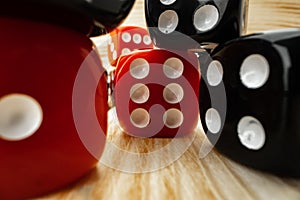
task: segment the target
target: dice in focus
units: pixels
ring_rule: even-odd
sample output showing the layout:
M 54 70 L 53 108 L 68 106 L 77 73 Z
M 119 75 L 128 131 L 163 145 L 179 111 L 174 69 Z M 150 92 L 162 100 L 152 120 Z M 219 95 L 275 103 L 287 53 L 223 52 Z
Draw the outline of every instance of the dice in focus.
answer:
M 288 29 L 246 36 L 229 42 L 216 48 L 212 53 L 213 60 L 201 66 L 202 77 L 200 87 L 200 112 L 202 123 L 208 137 L 216 146 L 218 150 L 234 160 L 255 168 L 283 175 L 300 177 L 300 162 L 299 158 L 300 146 L 300 106 L 300 85 L 297 78 L 300 73 L 300 29 Z M 219 94 L 223 86 L 226 91 L 227 102 L 225 106 L 227 107 L 226 117 L 221 116 L 223 105 L 212 105 L 211 96 L 215 93 Z
M 192 133 L 198 122 L 199 117 L 198 98 L 199 84 L 200 78 L 199 63 L 195 54 L 183 51 L 181 52 L 174 52 L 162 49 L 150 49 L 137 51 L 120 57 L 116 66 L 115 75 L 115 87 L 114 94 L 117 117 L 124 132 L 130 135 L 138 137 L 160 137 L 165 138 L 185 136 Z

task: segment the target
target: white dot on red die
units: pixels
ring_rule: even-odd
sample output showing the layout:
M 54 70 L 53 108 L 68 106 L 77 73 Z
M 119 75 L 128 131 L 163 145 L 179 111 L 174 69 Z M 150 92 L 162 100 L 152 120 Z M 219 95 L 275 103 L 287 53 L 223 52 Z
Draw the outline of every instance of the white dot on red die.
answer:
M 110 46 L 110 51 L 113 52 L 114 50 L 114 43 L 111 43 Z
M 171 103 L 169 104 L 174 104 L 178 103 L 183 100 L 184 95 L 184 91 L 180 85 L 176 83 L 171 83 L 166 86 L 163 91 L 163 96 L 166 102 Z
M 130 67 L 130 72 L 131 76 L 137 79 L 142 79 L 147 77 L 150 71 L 150 67 L 148 61 L 143 58 L 138 58 L 131 62 Z
M 144 84 L 140 83 L 133 85 L 130 90 L 130 97 L 133 102 L 140 104 L 147 102 L 150 96 L 150 92 L 148 87 Z
M 163 116 L 163 121 L 165 125 L 166 126 L 172 129 L 177 128 L 182 125 L 183 121 L 184 121 L 184 117 L 181 111 L 177 109 L 173 108 L 166 111 Z
M 167 76 L 169 78 L 174 79 L 178 78 L 182 75 L 184 70 L 184 66 L 183 62 L 180 59 L 173 57 L 166 60 L 163 66 L 163 71 L 166 77 Z
M 121 37 L 123 42 L 128 43 L 131 41 L 131 37 L 130 33 L 126 32 L 122 33 L 122 36 Z
M 108 45 L 110 45 L 112 43 L 112 39 L 111 35 L 108 35 L 107 40 Z
M 113 52 L 113 53 L 112 57 L 113 55 L 113 60 L 116 60 L 117 58 L 117 53 L 115 49 Z
M 30 96 L 23 94 L 10 94 L 0 98 L 0 138 L 11 141 L 16 141 L 25 139 L 33 135 L 39 128 L 42 123 L 43 119 L 43 113 L 40 103 Z
M 140 34 L 134 34 L 133 37 L 133 42 L 136 44 L 140 44 L 142 40 L 142 38 Z
M 148 35 L 144 35 L 143 40 L 144 44 L 149 45 L 150 45 L 152 41 L 151 40 L 150 36 Z
M 150 116 L 148 112 L 147 111 L 147 110 L 140 108 L 135 109 L 133 112 L 132 112 L 130 116 L 130 120 L 132 124 L 133 125 L 138 128 L 143 128 L 147 127 L 150 122 Z
M 121 55 L 125 55 L 130 53 L 131 52 L 130 49 L 126 48 L 123 48 L 121 53 L 123 54 Z

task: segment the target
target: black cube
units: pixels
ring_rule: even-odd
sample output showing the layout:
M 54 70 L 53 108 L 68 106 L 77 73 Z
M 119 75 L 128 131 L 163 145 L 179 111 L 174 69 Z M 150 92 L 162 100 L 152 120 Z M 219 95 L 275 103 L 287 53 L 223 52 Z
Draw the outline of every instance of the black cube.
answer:
M 145 0 L 145 14 L 148 27 L 157 27 L 149 30 L 155 45 L 159 47 L 170 47 L 170 44 L 176 43 L 181 37 L 178 32 L 193 38 L 200 43 L 221 43 L 239 37 L 245 27 L 247 8 L 248 0 L 187 0 Z M 190 48 L 181 46 L 176 47 L 179 48 Z
M 212 53 L 213 60 L 202 62 L 201 68 L 202 76 L 200 94 L 200 105 L 202 125 L 208 137 L 218 150 L 234 160 L 252 167 L 283 175 L 300 177 L 300 84 L 297 77 L 300 72 L 300 29 L 290 29 L 279 31 L 267 32 L 260 34 L 255 34 L 236 39 L 218 47 Z M 218 97 L 225 99 L 225 106 L 212 105 L 212 94 L 219 93 L 225 90 L 226 95 Z M 222 115 L 225 107 L 227 110 L 225 116 Z

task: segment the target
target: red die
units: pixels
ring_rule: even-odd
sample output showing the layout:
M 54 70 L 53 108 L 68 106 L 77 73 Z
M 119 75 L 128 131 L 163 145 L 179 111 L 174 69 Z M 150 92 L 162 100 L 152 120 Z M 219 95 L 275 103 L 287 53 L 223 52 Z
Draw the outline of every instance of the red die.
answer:
M 151 40 L 150 36 L 147 30 L 140 27 L 130 26 L 123 26 L 125 27 L 120 27 L 116 29 L 112 32 L 110 34 L 108 37 L 108 58 L 111 65 L 115 66 L 117 62 L 117 59 L 122 55 L 130 53 L 132 51 L 142 49 L 151 49 L 153 48 L 153 44 Z
M 199 64 L 195 54 L 184 52 L 177 53 L 160 49 L 152 49 L 133 52 L 127 55 L 121 56 L 117 64 L 115 74 L 115 88 L 114 92 L 116 111 L 122 129 L 129 135 L 140 137 L 168 137 L 183 136 L 191 133 L 197 124 L 199 118 L 198 97 L 200 77 Z
M 85 35 L 59 26 L 19 19 L 0 17 L 0 23 L 3 28 L 0 33 L 0 49 L 1 55 L 0 78 L 0 158 L 1 162 L 0 179 L 0 199 L 26 199 L 52 190 L 67 184 L 81 177 L 96 165 L 104 146 L 105 137 L 82 127 L 90 127 L 92 121 L 88 111 L 93 109 L 95 117 L 95 122 L 105 133 L 107 118 L 107 97 L 106 80 L 98 58 L 93 49 L 93 44 Z M 94 88 L 89 87 L 90 83 L 95 84 Z M 81 123 L 79 117 L 84 118 Z

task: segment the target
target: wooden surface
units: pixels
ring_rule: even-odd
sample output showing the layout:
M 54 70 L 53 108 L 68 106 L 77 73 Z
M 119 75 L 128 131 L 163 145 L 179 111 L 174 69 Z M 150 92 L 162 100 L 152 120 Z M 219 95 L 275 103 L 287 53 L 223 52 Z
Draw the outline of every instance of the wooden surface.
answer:
M 109 130 L 108 143 L 114 145 L 123 150 L 130 152 L 136 153 L 136 160 L 132 160 L 118 151 L 112 151 L 107 148 L 101 161 L 95 169 L 85 177 L 77 182 L 61 190 L 37 199 L 95 199 L 99 200 L 103 199 L 108 200 L 113 199 L 132 200 L 149 199 L 158 200 L 185 199 L 189 200 L 214 199 L 245 200 L 250 199 L 257 200 L 261 199 L 284 200 L 300 200 L 300 180 L 285 179 L 253 170 L 240 165 L 227 159 L 214 150 L 203 159 L 199 159 L 199 146 L 208 144 L 203 143 L 204 137 L 199 126 L 195 132 L 195 139 L 190 147 L 181 157 L 172 164 L 162 169 L 147 173 L 126 173 L 106 166 L 108 158 L 112 161 L 111 165 L 115 168 L 130 167 L 126 169 L 138 170 L 150 168 L 164 162 L 164 157 L 168 157 L 172 154 L 148 158 L 144 157 L 145 153 L 154 151 L 158 148 L 162 148 L 172 140 L 164 139 L 139 139 L 128 137 L 118 128 L 118 124 L 114 117 L 112 109 L 109 114 Z M 276 28 L 293 27 L 300 27 L 300 0 L 250 0 L 248 27 L 248 32 L 254 32 Z M 143 14 L 143 4 L 142 0 L 137 0 L 135 7 L 127 20 L 124 24 L 145 26 Z M 103 44 L 103 37 L 94 39 L 100 49 Z M 102 59 L 106 56 L 105 52 L 101 51 Z M 186 141 L 182 140 L 183 145 Z

